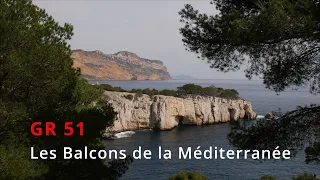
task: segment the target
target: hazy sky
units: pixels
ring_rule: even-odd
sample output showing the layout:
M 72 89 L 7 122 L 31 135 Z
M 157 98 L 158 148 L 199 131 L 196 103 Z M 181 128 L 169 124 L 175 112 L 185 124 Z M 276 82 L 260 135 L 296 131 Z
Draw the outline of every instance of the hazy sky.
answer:
M 184 25 L 178 21 L 181 19 L 178 13 L 184 6 L 184 4 L 191 4 L 202 12 L 206 12 L 212 14 L 217 12 L 213 6 L 209 4 L 210 0 L 201 0 L 187 1 L 177 0 L 173 1 L 165 0 L 152 0 L 148 1 L 126 0 L 98 0 L 94 1 L 90 0 L 34 0 L 34 3 L 43 8 L 61 24 L 66 22 L 71 23 L 74 27 L 74 36 L 70 42 L 72 49 L 95 50 L 99 50 L 107 54 L 115 53 L 124 50 L 136 53 L 139 57 L 163 61 L 171 75 L 184 74 L 203 79 L 228 79 L 232 78 L 241 79 L 245 78 L 243 71 L 236 72 L 222 73 L 218 72 L 214 69 L 210 69 L 208 64 L 204 61 L 197 59 L 195 54 L 186 51 L 181 41 L 182 37 L 179 33 L 179 28 Z

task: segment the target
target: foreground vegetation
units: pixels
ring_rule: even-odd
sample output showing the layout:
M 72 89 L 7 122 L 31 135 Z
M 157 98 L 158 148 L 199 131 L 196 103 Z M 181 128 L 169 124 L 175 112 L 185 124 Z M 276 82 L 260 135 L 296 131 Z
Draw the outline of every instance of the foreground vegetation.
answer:
M 188 3 L 179 13 L 184 26 L 179 30 L 183 37 L 182 41 L 188 50 L 197 54 L 199 58 L 205 60 L 210 63 L 210 67 L 223 72 L 235 71 L 245 68 L 245 76 L 249 79 L 255 76 L 262 79 L 267 88 L 279 93 L 289 88 L 309 85 L 309 92 L 315 95 L 320 93 L 320 70 L 319 66 L 320 48 L 320 3 L 316 0 L 264 0 L 260 1 L 248 0 L 212 0 L 211 4 L 218 10 L 211 13 L 213 14 L 202 13 Z M 320 103 L 304 107 L 300 107 L 293 111 L 285 114 L 276 121 L 262 121 L 250 126 L 245 126 L 235 123 L 228 137 L 230 142 L 239 149 L 271 149 L 279 145 L 281 149 L 299 150 L 306 145 L 310 146 L 305 150 L 306 156 L 306 163 L 319 163 L 320 155 L 320 133 Z M 304 177 L 296 177 L 300 179 Z
M 126 92 L 141 94 L 146 94 L 150 96 L 159 95 L 171 96 L 178 97 L 184 97 L 188 95 L 196 95 L 209 96 L 225 98 L 230 99 L 237 99 L 239 98 L 239 94 L 236 90 L 232 89 L 226 89 L 220 88 L 213 86 L 206 87 L 202 87 L 198 85 L 192 84 L 186 84 L 180 87 L 179 88 L 178 86 L 176 90 L 163 89 L 165 90 L 148 89 L 150 88 L 144 89 L 137 89 L 127 90 L 123 89 L 120 87 L 114 87 L 110 85 L 106 84 L 102 84 L 104 85 L 98 85 L 101 87 L 105 90 L 107 91 Z M 125 97 L 128 99 L 132 99 L 131 97 L 127 96 Z
M 101 133 L 107 126 L 111 126 L 115 118 L 115 113 L 112 107 L 108 104 L 97 103 L 94 107 L 91 102 L 100 100 L 103 90 L 89 84 L 84 80 L 80 78 L 80 71 L 72 68 L 73 61 L 71 57 L 72 51 L 67 43 L 73 35 L 73 28 L 71 24 L 60 25 L 42 9 L 33 4 L 31 0 L 0 0 L 0 132 L 0 179 L 9 180 L 26 179 L 117 179 L 125 172 L 132 160 L 131 158 L 121 161 L 87 160 L 63 159 L 63 147 L 70 147 L 74 149 L 83 149 L 86 145 L 90 149 L 105 149 L 104 144 L 101 139 Z M 42 136 L 38 137 L 31 135 L 30 129 L 32 122 L 40 122 L 44 124 L 48 122 L 54 122 L 56 126 L 55 130 L 56 136 L 46 137 Z M 82 121 L 84 125 L 83 136 L 80 137 L 76 127 L 73 127 L 78 135 L 70 136 L 64 136 L 64 126 L 67 121 L 76 124 Z M 30 147 L 34 147 L 34 154 L 39 157 L 40 150 L 56 150 L 56 159 L 45 159 L 31 160 L 30 153 Z

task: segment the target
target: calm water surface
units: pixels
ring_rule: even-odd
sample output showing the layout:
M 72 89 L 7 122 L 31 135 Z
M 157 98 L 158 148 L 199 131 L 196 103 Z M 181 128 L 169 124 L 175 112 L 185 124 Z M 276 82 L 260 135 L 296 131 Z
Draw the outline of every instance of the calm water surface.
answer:
M 227 140 L 227 136 L 230 131 L 230 125 L 227 123 L 204 126 L 191 126 L 179 127 L 170 131 L 138 131 L 130 137 L 105 141 L 106 149 L 126 149 L 128 153 L 140 146 L 144 149 L 150 149 L 153 154 L 151 160 L 135 160 L 127 172 L 123 175 L 122 180 L 165 180 L 171 175 L 185 170 L 201 172 L 211 180 L 256 180 L 261 176 L 267 174 L 271 174 L 281 178 L 285 178 L 289 179 L 294 175 L 305 172 L 316 173 L 320 177 L 320 165 L 304 163 L 304 152 L 302 151 L 293 158 L 284 161 L 274 160 L 259 161 L 250 159 L 244 160 L 223 160 L 219 159 L 215 160 L 194 160 L 178 160 L 178 147 L 190 147 L 195 148 L 200 145 L 203 150 L 210 146 L 227 149 L 234 149 Z M 320 96 L 315 96 L 308 93 L 308 88 L 301 88 L 298 90 L 289 90 L 282 92 L 279 96 L 274 92 L 266 89 L 261 81 L 233 80 L 172 80 L 168 81 L 98 81 L 99 84 L 110 84 L 114 86 L 119 86 L 125 89 L 140 88 L 173 89 L 188 83 L 192 83 L 204 86 L 208 86 L 213 85 L 217 87 L 236 89 L 242 98 L 252 102 L 254 111 L 261 116 L 271 111 L 276 111 L 280 108 L 284 112 L 294 110 L 298 105 L 301 106 L 313 104 L 320 104 Z M 157 159 L 159 146 L 172 151 L 172 159 L 167 161 Z M 97 83 L 95 80 L 90 83 Z

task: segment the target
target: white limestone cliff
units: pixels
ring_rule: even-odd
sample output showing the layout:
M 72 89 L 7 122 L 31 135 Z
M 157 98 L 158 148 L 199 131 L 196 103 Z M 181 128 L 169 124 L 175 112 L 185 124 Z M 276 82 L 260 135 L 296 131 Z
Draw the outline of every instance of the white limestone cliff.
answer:
M 256 118 L 256 113 L 252 111 L 252 106 L 250 102 L 241 99 L 237 100 L 233 100 L 207 96 L 189 96 L 185 98 L 181 98 L 169 96 L 157 95 L 150 97 L 150 95 L 121 92 L 115 92 L 105 91 L 103 98 L 107 102 L 111 103 L 114 109 L 118 114 L 113 127 L 107 129 L 106 132 L 115 132 L 153 128 L 151 129 L 169 130 L 181 125 L 197 125 L 227 122 L 231 120 L 246 119 L 250 120 Z

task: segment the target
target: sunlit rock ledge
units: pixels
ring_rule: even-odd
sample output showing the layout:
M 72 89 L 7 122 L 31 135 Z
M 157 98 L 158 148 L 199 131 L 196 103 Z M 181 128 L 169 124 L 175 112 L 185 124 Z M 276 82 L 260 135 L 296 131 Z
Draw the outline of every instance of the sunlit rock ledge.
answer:
M 109 102 L 117 113 L 117 118 L 114 123 L 114 126 L 106 129 L 106 133 L 145 129 L 150 129 L 169 130 L 181 125 L 200 125 L 227 122 L 231 120 L 245 119 L 250 120 L 256 118 L 256 114 L 252 109 L 251 103 L 242 99 L 233 100 L 207 96 L 194 95 L 183 98 L 159 95 L 151 96 L 144 94 L 139 94 L 123 92 L 115 92 L 105 91 L 103 95 L 104 101 Z

